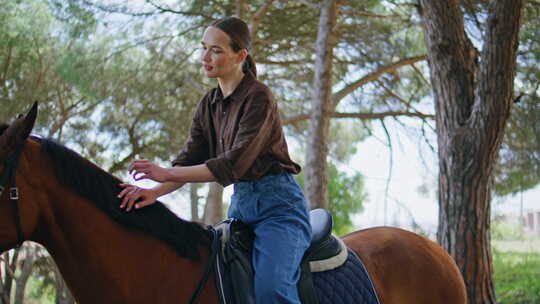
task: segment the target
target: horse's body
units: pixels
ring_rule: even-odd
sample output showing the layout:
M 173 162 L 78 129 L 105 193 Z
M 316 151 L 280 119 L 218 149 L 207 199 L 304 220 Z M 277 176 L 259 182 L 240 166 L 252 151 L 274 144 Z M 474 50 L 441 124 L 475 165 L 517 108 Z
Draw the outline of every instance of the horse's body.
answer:
M 196 287 L 208 259 L 207 234 L 195 224 L 177 219 L 185 239 L 182 250 L 162 240 L 151 231 L 142 231 L 129 224 L 129 217 L 146 208 L 125 215 L 128 220 L 115 218 L 92 200 L 93 194 L 85 195 L 75 186 L 66 186 L 66 181 L 58 177 L 57 165 L 49 153 L 42 149 L 43 142 L 27 138 L 34 124 L 35 112 L 34 108 L 27 117 L 17 121 L 0 135 L 0 161 L 5 160 L 22 142 L 26 145 L 20 158 L 16 176 L 16 183 L 20 193 L 19 211 L 24 238 L 37 242 L 46 247 L 56 262 L 72 292 L 80 304 L 111 303 L 151 303 L 156 304 L 187 303 Z M 354 232 L 344 237 L 344 242 L 361 257 L 371 275 L 382 304 L 408 304 L 437 303 L 466 304 L 465 287 L 459 271 L 451 257 L 435 243 L 423 237 L 400 229 L 385 227 Z M 5 192 L 0 199 L 0 250 L 12 249 L 18 242 L 13 206 Z M 212 275 L 202 291 L 199 303 L 218 303 Z M 96 168 L 79 159 L 77 174 L 96 173 Z M 92 180 L 103 178 L 108 183 L 116 182 L 111 176 L 103 172 L 88 178 Z M 118 212 L 119 201 L 113 195 L 109 201 L 113 212 Z M 159 210 L 153 220 L 159 222 L 159 216 L 169 216 Z M 199 260 L 189 258 L 198 251 L 201 255 Z M 6 168 L 6 164 L 0 164 L 0 173 Z M 71 166 L 70 159 L 66 159 L 66 167 Z M 152 222 L 152 215 L 143 219 Z M 116 185 L 104 186 L 115 190 Z M 103 189 L 93 189 L 99 193 Z

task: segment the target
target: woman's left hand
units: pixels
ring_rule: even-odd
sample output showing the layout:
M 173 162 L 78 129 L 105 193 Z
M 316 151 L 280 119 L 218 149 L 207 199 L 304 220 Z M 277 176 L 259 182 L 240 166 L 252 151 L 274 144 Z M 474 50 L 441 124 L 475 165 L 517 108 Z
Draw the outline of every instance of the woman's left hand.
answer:
M 169 181 L 169 174 L 168 169 L 159 166 L 148 160 L 136 160 L 131 163 L 129 170 L 129 174 L 131 174 L 136 181 L 144 179 L 150 179 L 154 181 L 163 183 Z

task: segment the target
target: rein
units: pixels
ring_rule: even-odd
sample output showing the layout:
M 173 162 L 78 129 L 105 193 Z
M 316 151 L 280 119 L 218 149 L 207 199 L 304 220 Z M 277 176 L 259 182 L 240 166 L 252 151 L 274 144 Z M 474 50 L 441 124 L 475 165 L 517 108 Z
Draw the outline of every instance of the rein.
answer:
M 5 189 L 9 188 L 9 198 L 13 205 L 13 215 L 15 219 L 15 224 L 18 237 L 18 241 L 16 247 L 20 247 L 24 241 L 24 237 L 22 229 L 21 220 L 18 201 L 19 199 L 19 193 L 18 188 L 16 185 L 16 170 L 18 166 L 20 156 L 25 145 L 24 141 L 23 143 L 16 147 L 15 152 L 2 161 L 4 168 L 3 172 L 0 176 L 0 196 L 2 195 Z
M 215 260 L 218 252 L 220 243 L 218 231 L 217 231 L 211 226 L 207 227 L 212 233 L 213 240 L 212 238 L 211 253 L 208 262 L 205 267 L 205 269 L 201 278 L 199 281 L 197 286 L 189 302 L 191 304 L 195 304 L 205 284 L 208 280 L 210 272 L 214 265 Z

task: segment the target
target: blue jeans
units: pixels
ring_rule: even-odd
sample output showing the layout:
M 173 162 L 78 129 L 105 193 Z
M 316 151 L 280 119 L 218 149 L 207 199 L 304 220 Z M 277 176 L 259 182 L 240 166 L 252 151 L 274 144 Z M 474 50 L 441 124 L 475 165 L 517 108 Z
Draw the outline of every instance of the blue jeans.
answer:
M 288 303 L 300 304 L 297 289 L 297 285 L 300 275 L 299 267 L 302 258 L 311 241 L 311 227 L 309 222 L 308 207 L 301 189 L 290 173 L 276 175 L 270 175 L 253 182 L 242 182 L 234 184 L 234 193 L 231 199 L 231 205 L 228 212 L 228 217 L 238 219 L 251 227 L 255 233 L 255 238 L 252 259 L 255 275 L 254 287 L 256 304 L 269 304 Z

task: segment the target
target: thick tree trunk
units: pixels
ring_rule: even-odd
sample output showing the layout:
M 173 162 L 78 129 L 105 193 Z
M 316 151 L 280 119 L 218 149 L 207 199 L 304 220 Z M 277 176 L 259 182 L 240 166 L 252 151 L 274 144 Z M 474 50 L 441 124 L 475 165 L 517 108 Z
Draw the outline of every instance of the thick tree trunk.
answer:
M 208 225 L 212 225 L 217 223 L 223 220 L 223 188 L 220 184 L 216 183 L 211 183 L 209 189 L 203 217 L 203 222 Z
M 328 208 L 327 174 L 327 167 L 328 147 L 327 143 L 329 130 L 330 118 L 330 113 L 333 112 L 332 101 L 332 67 L 333 51 L 337 42 L 335 30 L 337 15 L 339 4 L 339 0 L 324 0 L 321 4 L 319 26 L 316 44 L 315 72 L 312 109 L 310 120 L 310 128 L 309 132 L 308 145 L 306 149 L 305 176 L 305 191 L 307 198 L 311 205 L 311 208 Z
M 455 259 L 463 274 L 467 288 L 469 303 L 496 303 L 492 277 L 492 263 L 490 239 L 490 209 L 492 174 L 512 102 L 518 40 L 522 5 L 522 0 L 503 0 L 491 1 L 484 40 L 484 47 L 480 55 L 473 47 L 464 30 L 463 16 L 457 0 L 441 1 L 421 0 L 423 21 L 435 101 L 439 160 L 439 216 L 438 241 Z

